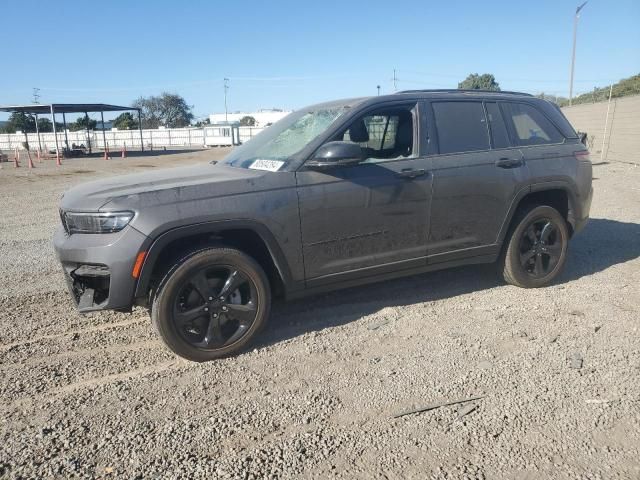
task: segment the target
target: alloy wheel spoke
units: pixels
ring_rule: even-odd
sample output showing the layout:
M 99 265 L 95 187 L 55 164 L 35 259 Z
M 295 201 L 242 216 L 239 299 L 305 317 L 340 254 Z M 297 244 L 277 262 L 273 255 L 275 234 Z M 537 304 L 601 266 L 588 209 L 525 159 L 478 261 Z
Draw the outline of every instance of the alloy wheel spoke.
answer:
M 553 244 L 545 246 L 546 252 L 549 256 L 557 258 L 559 258 L 561 254 L 562 250 L 562 245 L 558 243 Z
M 534 268 L 533 273 L 536 275 L 541 275 L 544 273 L 542 257 L 542 254 L 538 253 L 536 256 Z
M 182 326 L 192 322 L 196 319 L 203 316 L 208 315 L 204 311 L 202 305 L 197 307 L 193 308 L 183 311 L 177 311 L 175 316 L 178 324 Z
M 542 229 L 540 238 L 542 242 L 547 242 L 548 239 L 552 232 L 555 231 L 555 227 L 552 222 L 548 221 L 544 226 Z
M 208 325 L 206 333 L 199 346 L 209 347 L 214 346 L 221 346 L 224 342 L 221 327 L 220 320 L 220 316 L 216 317 L 211 317 Z
M 249 326 L 245 325 L 239 325 L 238 328 L 234 334 L 228 339 L 226 343 L 229 344 L 233 343 L 242 337 L 246 332 Z
M 532 224 L 526 229 L 525 233 L 532 245 L 537 241 L 537 238 L 535 233 L 535 229 L 533 224 Z
M 212 295 L 212 291 L 209 285 L 205 272 L 201 271 L 192 278 L 191 283 L 198 293 L 202 298 L 204 302 L 207 302 L 208 298 Z
M 255 320 L 256 312 L 256 307 L 252 302 L 245 304 L 227 304 L 228 310 L 227 316 L 238 321 L 241 326 L 248 326 Z
M 532 248 L 525 252 L 520 254 L 520 257 L 521 265 L 526 265 L 532 257 L 534 257 L 536 254 L 535 250 Z
M 232 270 L 229 275 L 219 293 L 219 297 L 226 297 L 235 291 L 239 286 L 243 284 L 246 280 L 242 273 L 237 270 Z

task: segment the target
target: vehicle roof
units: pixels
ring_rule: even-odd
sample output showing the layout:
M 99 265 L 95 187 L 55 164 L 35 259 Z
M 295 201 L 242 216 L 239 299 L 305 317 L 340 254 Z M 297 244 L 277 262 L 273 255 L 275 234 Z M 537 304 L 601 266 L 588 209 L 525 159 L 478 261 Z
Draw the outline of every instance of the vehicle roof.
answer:
M 302 109 L 312 111 L 322 109 L 340 107 L 354 107 L 363 103 L 374 104 L 387 101 L 397 100 L 403 97 L 414 99 L 432 99 L 445 98 L 450 99 L 455 98 L 460 99 L 465 98 L 484 99 L 488 98 L 496 100 L 518 99 L 531 100 L 537 98 L 529 94 L 520 92 L 504 91 L 472 90 L 454 89 L 425 89 L 421 90 L 407 90 L 401 91 L 391 94 L 377 96 L 359 97 L 334 100 L 308 106 Z

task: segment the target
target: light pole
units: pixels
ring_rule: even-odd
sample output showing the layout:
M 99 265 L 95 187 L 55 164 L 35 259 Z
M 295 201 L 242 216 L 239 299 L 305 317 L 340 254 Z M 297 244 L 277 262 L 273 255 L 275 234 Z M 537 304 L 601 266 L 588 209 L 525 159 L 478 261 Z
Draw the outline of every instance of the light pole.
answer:
M 577 7 L 574 18 L 573 35 L 572 59 L 571 62 L 570 85 L 569 88 L 569 105 L 572 106 L 573 88 L 574 72 L 575 60 L 576 44 L 577 28 L 580 12 L 584 6 L 589 2 L 585 1 L 584 3 Z
M 380 87 L 381 89 L 380 85 L 377 85 L 377 94 L 379 97 L 380 93 Z
M 229 88 L 229 80 L 228 78 L 224 78 L 224 95 L 225 115 L 225 123 L 228 123 L 228 118 L 227 99 L 227 92 Z

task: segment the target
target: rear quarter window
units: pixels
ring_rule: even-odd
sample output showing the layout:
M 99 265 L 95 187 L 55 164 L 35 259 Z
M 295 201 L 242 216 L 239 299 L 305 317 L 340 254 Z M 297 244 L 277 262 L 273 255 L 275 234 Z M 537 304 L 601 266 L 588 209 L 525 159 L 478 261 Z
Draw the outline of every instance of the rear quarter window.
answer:
M 502 102 L 501 105 L 505 120 L 510 124 L 513 135 L 517 145 L 524 146 L 551 144 L 560 143 L 564 141 L 564 137 L 554 125 L 538 110 L 529 104 L 510 102 Z

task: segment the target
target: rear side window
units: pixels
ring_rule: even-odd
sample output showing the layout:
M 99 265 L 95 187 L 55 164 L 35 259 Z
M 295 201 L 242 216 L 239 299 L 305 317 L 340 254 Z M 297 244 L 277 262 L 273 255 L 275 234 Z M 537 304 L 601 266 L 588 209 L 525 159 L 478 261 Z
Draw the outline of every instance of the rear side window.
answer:
M 434 102 L 432 105 L 435 118 L 435 125 L 437 130 L 439 150 L 441 154 L 485 150 L 489 150 L 489 138 L 483 106 L 481 102 Z
M 497 104 L 493 102 L 489 102 L 485 104 L 493 143 L 493 148 L 506 148 L 510 147 L 508 133 L 499 108 Z
M 504 115 L 508 122 L 510 122 L 515 136 L 515 139 L 519 145 L 524 146 L 560 143 L 565 139 L 554 125 L 541 113 L 535 108 L 529 105 L 518 103 L 505 102 L 501 103 Z

